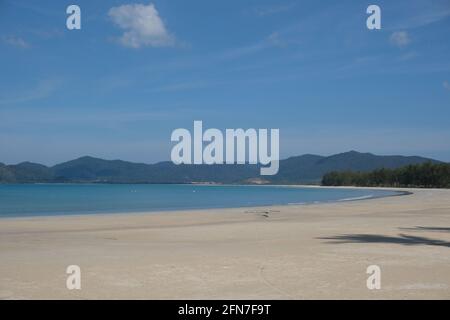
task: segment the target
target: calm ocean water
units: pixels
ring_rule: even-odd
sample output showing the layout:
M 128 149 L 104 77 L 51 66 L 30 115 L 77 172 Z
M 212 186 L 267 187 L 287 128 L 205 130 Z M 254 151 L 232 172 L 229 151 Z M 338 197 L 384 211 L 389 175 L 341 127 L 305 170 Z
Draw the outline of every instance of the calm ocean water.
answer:
M 126 185 L 90 184 L 26 184 L 24 185 L 0 185 L 0 217 L 83 214 L 156 211 L 190 209 L 239 207 L 307 203 L 337 201 L 373 197 L 379 197 L 395 194 L 395 192 L 376 190 L 300 188 L 276 186 L 228 186 L 186 185 Z

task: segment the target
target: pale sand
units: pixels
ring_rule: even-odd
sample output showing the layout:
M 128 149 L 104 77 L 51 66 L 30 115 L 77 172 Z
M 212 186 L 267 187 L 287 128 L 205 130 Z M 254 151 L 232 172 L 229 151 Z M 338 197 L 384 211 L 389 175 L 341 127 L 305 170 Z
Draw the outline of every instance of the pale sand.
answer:
M 36 299 L 74 298 L 79 299 L 117 298 L 176 299 L 292 299 L 340 299 L 407 299 L 450 299 L 450 190 L 414 190 L 412 195 L 349 202 L 309 205 L 211 210 L 172 213 L 49 217 L 0 220 L 0 298 L 7 299 L 31 298 Z M 80 265 L 82 272 L 82 290 L 66 290 L 66 267 L 72 264 Z M 368 290 L 366 286 L 366 268 L 373 264 L 380 266 L 382 274 L 380 290 Z M 325 239 L 337 236 L 342 240 Z

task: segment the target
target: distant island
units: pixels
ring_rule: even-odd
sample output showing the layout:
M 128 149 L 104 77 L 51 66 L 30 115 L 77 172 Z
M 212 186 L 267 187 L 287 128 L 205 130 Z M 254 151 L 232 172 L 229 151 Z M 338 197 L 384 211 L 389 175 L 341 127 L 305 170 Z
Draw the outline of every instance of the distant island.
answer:
M 30 162 L 25 162 L 15 165 L 7 165 L 0 163 L 0 183 L 200 183 L 223 184 L 321 184 L 323 176 L 332 172 L 354 172 L 368 172 L 380 169 L 395 169 L 410 165 L 428 163 L 435 164 L 444 163 L 433 159 L 415 156 L 383 156 L 353 151 L 327 156 L 307 154 L 288 158 L 280 161 L 280 169 L 277 175 L 271 176 L 259 176 L 259 165 L 176 165 L 171 162 L 161 162 L 153 164 L 136 163 L 119 160 L 107 160 L 86 156 L 50 167 Z M 335 185 L 340 181 L 328 179 L 324 182 Z M 349 179 L 345 184 L 354 182 L 354 179 Z

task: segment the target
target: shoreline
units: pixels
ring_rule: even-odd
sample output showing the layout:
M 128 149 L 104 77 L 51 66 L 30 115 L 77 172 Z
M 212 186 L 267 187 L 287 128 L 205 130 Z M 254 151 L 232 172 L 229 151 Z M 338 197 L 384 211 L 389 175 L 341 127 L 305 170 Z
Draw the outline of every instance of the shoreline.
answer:
M 0 225 L 0 299 L 450 299 L 450 189 L 420 189 L 406 197 L 393 196 L 373 199 L 304 205 L 202 210 L 195 210 L 170 214 L 118 214 L 45 217 L 2 219 Z M 79 265 L 82 271 L 82 290 L 66 290 L 67 265 Z M 369 265 L 379 265 L 382 271 L 381 290 L 369 290 L 366 286 L 367 275 L 366 270 Z
M 286 188 L 316 188 L 329 189 L 378 190 L 394 192 L 393 194 L 376 196 L 376 195 L 342 199 L 321 201 L 280 204 L 276 204 L 256 206 L 217 207 L 201 208 L 194 208 L 158 210 L 151 210 L 133 211 L 125 212 L 121 211 L 113 212 L 103 212 L 81 213 L 46 214 L 18 216 L 0 216 L 0 221 L 7 219 L 28 219 L 68 217 L 99 216 L 137 215 L 148 214 L 155 215 L 185 213 L 191 213 L 194 211 L 226 210 L 241 209 L 256 209 L 264 207 L 282 207 L 316 205 L 366 200 L 390 197 L 410 195 L 413 194 L 413 188 L 400 188 L 378 187 L 364 187 L 342 186 L 323 186 L 301 185 L 239 185 L 242 186 L 269 187 L 276 186 Z M 233 185 L 220 185 L 223 186 L 235 186 Z M 200 186 L 211 186 L 209 185 L 197 185 Z M 433 189 L 424 189 L 427 190 L 435 190 Z

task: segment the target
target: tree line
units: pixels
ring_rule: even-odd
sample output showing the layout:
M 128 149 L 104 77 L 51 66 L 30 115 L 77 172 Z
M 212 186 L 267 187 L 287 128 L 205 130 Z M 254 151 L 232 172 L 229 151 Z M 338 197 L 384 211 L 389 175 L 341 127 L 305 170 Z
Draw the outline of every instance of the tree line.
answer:
M 342 171 L 335 171 L 325 174 L 322 179 L 322 185 L 327 186 L 358 186 L 381 187 L 411 187 L 444 188 L 450 188 L 450 163 L 440 163 L 424 162 L 426 163 L 410 165 L 394 169 L 389 169 L 383 168 L 368 172 Z

